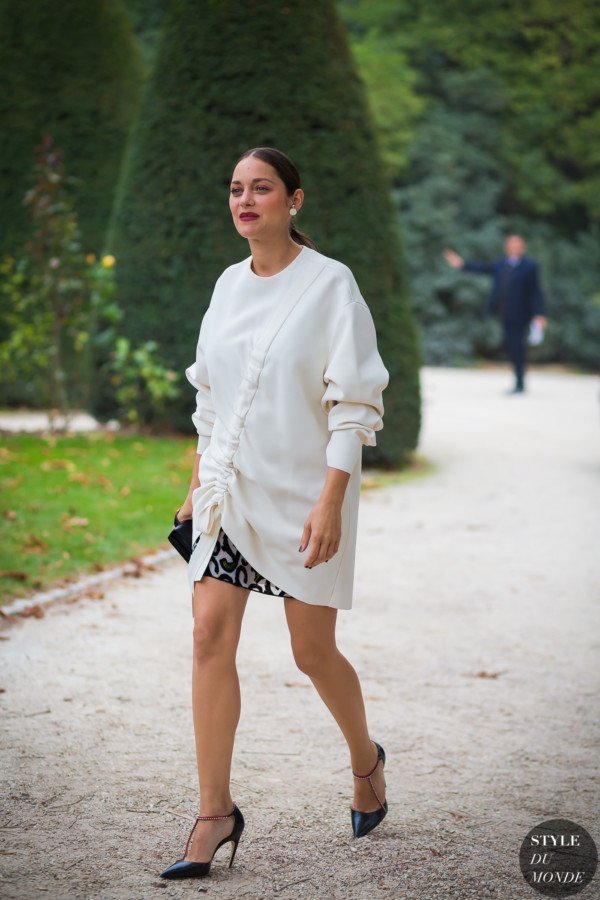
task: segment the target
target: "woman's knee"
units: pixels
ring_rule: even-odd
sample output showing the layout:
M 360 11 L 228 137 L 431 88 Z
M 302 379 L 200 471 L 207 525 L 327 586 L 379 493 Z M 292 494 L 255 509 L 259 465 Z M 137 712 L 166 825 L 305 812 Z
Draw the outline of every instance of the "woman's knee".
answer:
M 338 651 L 336 645 L 328 642 L 316 641 L 303 639 L 301 640 L 292 640 L 292 650 L 295 662 L 300 671 L 309 676 L 315 676 L 327 670 Z
M 246 603 L 244 598 L 230 596 L 231 586 L 223 584 L 212 579 L 207 579 L 208 583 L 196 582 L 193 603 L 194 623 L 193 634 L 194 656 L 196 661 L 201 663 L 216 659 L 228 661 L 235 658 L 241 630 L 242 619 Z
M 235 658 L 239 634 L 226 623 L 222 621 L 221 617 L 200 614 L 194 618 L 193 637 L 193 643 L 194 655 L 196 662 L 204 663 L 216 659 L 230 660 Z

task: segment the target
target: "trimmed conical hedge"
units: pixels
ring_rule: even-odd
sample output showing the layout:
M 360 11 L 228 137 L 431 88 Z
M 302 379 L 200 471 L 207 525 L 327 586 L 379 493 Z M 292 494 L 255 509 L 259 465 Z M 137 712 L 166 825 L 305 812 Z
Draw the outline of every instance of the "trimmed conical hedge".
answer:
M 133 25 L 134 32 L 140 45 L 148 70 L 152 69 L 161 31 L 168 0 L 124 0 L 125 4 Z
M 349 264 L 374 315 L 381 352 L 392 379 L 385 395 L 385 426 L 368 460 L 394 463 L 416 445 L 420 419 L 417 341 L 407 298 L 407 284 L 391 200 L 383 177 L 370 111 L 332 0 L 284 3 L 279 0 L 209 0 L 200 5 L 194 0 L 173 0 L 167 15 L 155 67 L 137 127 L 108 249 L 116 255 L 121 304 L 127 309 L 126 323 L 133 339 L 158 339 L 167 365 L 181 372 L 193 357 L 199 324 L 217 277 L 225 267 L 249 255 L 249 244 L 235 232 L 228 206 L 228 186 L 236 158 L 251 146 L 275 146 L 290 156 L 299 167 L 306 201 L 296 223 L 316 241 L 319 251 Z M 184 385 L 180 403 L 172 408 L 172 424 L 189 430 L 192 397 Z
M 0 129 L 2 133 L 2 152 L 0 156 L 0 252 L 16 253 L 32 231 L 29 216 L 21 201 L 29 186 L 35 147 L 39 145 L 43 133 L 50 134 L 62 150 L 68 171 L 80 183 L 73 189 L 85 248 L 98 253 L 102 248 L 114 198 L 115 184 L 132 117 L 139 103 L 143 74 L 141 57 L 132 30 L 131 22 L 120 0 L 70 0 L 66 2 L 24 2 L 20 0 L 0 0 Z

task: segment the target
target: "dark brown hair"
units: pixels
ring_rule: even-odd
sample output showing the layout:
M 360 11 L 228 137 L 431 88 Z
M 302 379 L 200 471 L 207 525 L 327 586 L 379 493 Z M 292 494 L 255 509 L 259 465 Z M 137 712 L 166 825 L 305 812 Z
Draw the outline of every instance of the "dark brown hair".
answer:
M 301 187 L 298 169 L 291 159 L 281 151 L 270 147 L 256 147 L 248 150 L 241 155 L 236 162 L 236 166 L 242 160 L 248 157 L 253 156 L 272 166 L 283 182 L 289 197 Z M 292 239 L 297 243 L 317 250 L 316 245 L 310 237 L 296 228 L 294 218 L 290 216 L 289 228 Z

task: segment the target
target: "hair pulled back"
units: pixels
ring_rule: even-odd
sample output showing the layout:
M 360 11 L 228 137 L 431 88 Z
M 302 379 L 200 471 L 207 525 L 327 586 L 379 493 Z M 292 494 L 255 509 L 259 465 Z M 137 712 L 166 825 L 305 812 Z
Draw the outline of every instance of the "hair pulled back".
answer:
M 289 157 L 278 149 L 270 147 L 258 147 L 247 150 L 236 160 L 236 165 L 242 160 L 248 157 L 253 156 L 272 166 L 284 183 L 288 196 L 292 195 L 296 189 L 301 188 L 300 177 L 297 167 Z M 289 228 L 290 236 L 296 243 L 316 249 L 316 245 L 310 237 L 296 228 L 293 217 L 290 216 Z

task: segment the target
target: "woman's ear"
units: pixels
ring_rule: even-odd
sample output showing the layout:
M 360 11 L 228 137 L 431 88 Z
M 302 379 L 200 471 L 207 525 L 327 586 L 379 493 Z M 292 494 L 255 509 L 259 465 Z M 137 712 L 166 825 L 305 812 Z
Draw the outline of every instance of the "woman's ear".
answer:
M 301 210 L 300 209 L 303 203 L 304 193 L 302 189 L 298 189 L 298 190 L 294 192 L 293 199 L 293 203 L 297 210 Z

